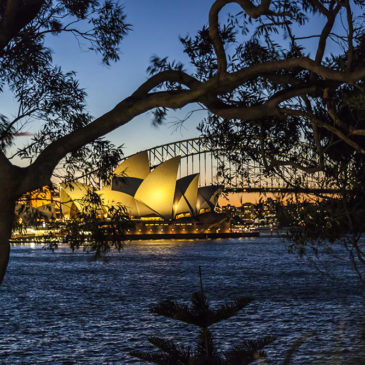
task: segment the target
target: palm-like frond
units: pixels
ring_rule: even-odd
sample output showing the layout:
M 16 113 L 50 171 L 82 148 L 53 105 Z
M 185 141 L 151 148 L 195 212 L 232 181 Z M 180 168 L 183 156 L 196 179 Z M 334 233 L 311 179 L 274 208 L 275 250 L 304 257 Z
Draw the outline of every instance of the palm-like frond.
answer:
M 186 305 L 177 303 L 177 302 L 169 300 L 164 300 L 155 305 L 150 308 L 150 312 L 156 314 L 164 316 L 169 318 L 181 320 L 179 316 L 183 317 L 184 313 L 189 313 L 189 307 Z
M 253 299 L 246 297 L 239 298 L 230 303 L 227 303 L 217 309 L 211 309 L 205 296 L 198 292 L 192 295 L 192 306 L 190 307 L 186 305 L 177 303 L 170 300 L 163 301 L 151 308 L 151 312 L 160 315 L 187 323 L 196 325 L 202 328 L 211 326 L 213 324 L 229 318 L 237 314 L 237 312 L 249 304 Z
M 161 351 L 151 352 L 137 351 L 134 351 L 130 352 L 131 357 L 132 356 L 151 363 L 163 365 L 185 365 L 185 363 L 175 363 L 173 359 L 171 362 L 169 356 L 165 353 Z
M 189 364 L 189 361 L 191 352 L 189 347 L 185 347 L 180 345 L 175 345 L 174 341 L 164 339 L 157 337 L 149 337 L 149 342 L 161 350 L 153 352 L 135 351 L 131 352 L 131 355 L 140 359 L 158 364 L 171 365 L 185 365 Z
M 249 364 L 258 359 L 266 357 L 265 353 L 262 349 L 274 341 L 277 338 L 273 336 L 267 336 L 260 339 L 254 340 L 244 340 L 241 344 L 236 346 L 229 351 L 225 352 L 225 363 L 231 365 L 245 365 Z
M 186 361 L 189 359 L 191 351 L 190 352 L 190 347 L 186 347 L 182 345 L 177 345 L 172 341 L 153 336 L 149 338 L 149 342 L 153 345 L 157 347 L 161 350 L 167 353 L 177 359 L 177 360 Z
M 229 318 L 236 315 L 238 311 L 239 311 L 245 307 L 253 301 L 253 299 L 249 297 L 240 297 L 229 303 L 224 304 L 224 305 L 217 309 L 213 311 L 215 314 L 215 319 L 213 323 L 215 323 Z

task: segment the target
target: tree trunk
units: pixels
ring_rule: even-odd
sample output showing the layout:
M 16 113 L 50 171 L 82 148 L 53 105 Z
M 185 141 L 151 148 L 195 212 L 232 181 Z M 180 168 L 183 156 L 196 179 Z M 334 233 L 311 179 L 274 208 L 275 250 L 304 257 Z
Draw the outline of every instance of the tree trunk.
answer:
M 25 168 L 18 167 L 11 164 L 0 150 L 0 285 L 4 278 L 9 260 L 10 248 L 10 240 L 13 223 L 14 222 L 15 210 L 17 199 L 27 192 L 34 190 L 44 185 L 48 185 L 50 181 L 50 177 L 38 170 L 33 171 L 29 167 Z
M 10 242 L 11 232 L 14 216 L 15 200 L 10 193 L 5 190 L 7 189 L 2 190 L 1 182 L 0 185 L 0 284 L 2 283 L 7 267 L 9 259 L 10 249 Z

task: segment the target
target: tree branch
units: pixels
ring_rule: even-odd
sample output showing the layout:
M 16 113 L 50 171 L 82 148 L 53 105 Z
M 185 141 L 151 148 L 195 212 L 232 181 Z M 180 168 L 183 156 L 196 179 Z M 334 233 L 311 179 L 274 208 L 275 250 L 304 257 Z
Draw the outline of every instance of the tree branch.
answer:
M 240 119 L 246 121 L 252 121 L 267 117 L 281 117 L 281 110 L 277 107 L 280 103 L 295 97 L 302 96 L 313 93 L 317 90 L 317 86 L 309 86 L 311 87 L 293 88 L 281 91 L 274 95 L 263 104 L 255 105 L 248 107 L 243 107 L 225 104 L 224 102 L 216 98 L 214 100 L 210 99 L 206 101 L 202 101 L 212 112 L 226 119 Z
M 350 5 L 349 0 L 345 0 L 345 5 L 347 18 L 348 28 L 349 26 L 348 35 L 348 42 L 347 63 L 347 70 L 350 71 L 352 70 L 353 56 L 354 51 L 353 40 L 354 31 L 352 14 Z
M 259 76 L 263 77 L 267 74 L 271 75 L 277 71 L 284 70 L 288 71 L 291 70 L 305 69 L 314 73 L 326 80 L 349 83 L 355 82 L 365 77 L 365 67 L 360 68 L 350 72 L 341 72 L 330 69 L 319 64 L 307 57 L 300 58 L 292 58 L 271 62 L 267 62 L 244 68 L 236 72 L 225 75 L 224 79 L 217 84 L 217 79 L 213 78 L 206 83 L 214 83 L 217 88 L 218 86 L 218 92 L 228 92 L 248 80 L 253 80 Z
M 319 155 L 319 164 L 322 168 L 323 170 L 324 166 L 324 158 L 323 149 L 320 142 L 320 138 L 318 129 L 318 125 L 312 120 L 312 125 L 313 135 L 318 155 Z M 307 108 L 308 112 L 312 114 L 312 107 L 310 102 L 307 96 L 304 96 L 303 99 Z
M 312 3 L 313 8 L 317 8 L 321 13 L 327 17 L 328 15 L 328 11 L 326 7 L 320 2 L 322 1 L 314 0 L 310 0 L 311 5 Z
M 157 107 L 163 107 L 175 109 L 185 106 L 186 104 L 198 101 L 205 91 L 203 88 L 189 91 L 185 90 L 174 92 L 160 92 L 146 95 L 138 99 L 129 97 L 121 102 L 113 109 L 86 126 L 75 131 L 53 142 L 43 150 L 34 163 L 27 168 L 27 175 L 19 189 L 20 194 L 27 191 L 32 190 L 41 185 L 47 185 L 54 169 L 60 160 L 68 153 L 75 151 L 85 145 L 115 129 L 120 126 L 124 125 L 136 116 Z
M 327 129 L 329 131 L 338 137 L 347 144 L 362 154 L 365 154 L 365 148 L 361 146 L 357 143 L 344 134 L 342 131 L 320 120 L 313 115 L 309 114 L 310 113 L 305 113 L 299 110 L 287 109 L 281 109 L 282 112 L 287 114 L 305 117 L 306 118 L 312 121 L 320 127 Z
M 271 0 L 262 0 L 260 5 L 256 6 L 249 0 L 216 0 L 210 9 L 209 16 L 209 35 L 214 47 L 215 53 L 217 57 L 218 67 L 217 73 L 219 77 L 225 74 L 227 69 L 227 61 L 223 43 L 219 33 L 219 14 L 223 7 L 231 3 L 236 3 L 252 18 L 257 18 L 263 15 L 275 15 L 275 13 L 269 10 L 271 4 Z
M 36 17 L 40 10 L 44 2 L 43 0 L 28 0 L 24 1 L 16 0 L 7 0 L 3 16 L 0 22 L 0 55 L 4 48 L 19 31 Z
M 28 116 L 29 116 L 37 110 L 37 108 L 35 108 L 23 114 L 18 114 L 18 116 L 11 121 L 6 127 L 6 128 L 0 135 L 0 140 L 6 136 L 6 134 L 8 134 L 13 126 L 22 119 Z
M 138 98 L 142 96 L 147 94 L 156 87 L 160 86 L 163 82 L 175 82 L 188 87 L 191 88 L 200 86 L 202 84 L 198 80 L 182 71 L 168 70 L 159 73 L 155 75 L 150 78 L 139 87 L 131 96 L 131 98 Z
M 326 15 L 328 20 L 321 33 L 319 41 L 316 55 L 315 60 L 315 62 L 320 63 L 321 63 L 325 50 L 328 36 L 330 34 L 334 24 L 336 17 L 342 6 L 338 5 L 333 11 L 327 11 Z

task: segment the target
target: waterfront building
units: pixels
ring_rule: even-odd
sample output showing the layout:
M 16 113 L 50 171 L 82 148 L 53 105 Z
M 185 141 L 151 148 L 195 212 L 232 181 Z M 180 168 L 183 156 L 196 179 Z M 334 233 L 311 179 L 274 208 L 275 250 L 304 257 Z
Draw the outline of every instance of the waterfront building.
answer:
M 196 217 L 204 213 L 213 212 L 222 189 L 220 186 L 212 186 L 199 187 L 199 173 L 177 179 L 180 162 L 180 156 L 175 157 L 160 164 L 151 171 L 147 153 L 143 152 L 134 155 L 124 161 L 115 169 L 107 184 L 101 189 L 95 192 L 100 196 L 103 205 L 106 209 L 101 214 L 107 214 L 107 207 L 119 205 L 125 207 L 128 214 L 132 219 L 153 218 L 159 218 L 165 220 L 170 220 L 188 217 Z M 88 195 L 93 189 L 87 185 L 75 182 L 60 185 L 60 200 L 63 217 L 70 218 L 82 210 Z

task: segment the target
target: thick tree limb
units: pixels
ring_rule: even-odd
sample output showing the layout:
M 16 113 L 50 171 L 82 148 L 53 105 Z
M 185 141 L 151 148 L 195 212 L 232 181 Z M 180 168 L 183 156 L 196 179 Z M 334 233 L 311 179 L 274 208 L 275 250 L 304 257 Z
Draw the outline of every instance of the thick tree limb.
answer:
M 365 129 L 356 129 L 350 128 L 350 135 L 365 136 Z
M 162 72 L 152 77 L 136 90 L 132 97 L 136 96 L 138 97 L 149 92 L 149 91 L 165 82 L 178 82 L 189 87 L 200 87 L 205 89 L 209 92 L 216 94 L 230 92 L 247 81 L 252 81 L 259 77 L 268 77 L 268 79 L 276 78 L 276 72 L 280 71 L 305 70 L 311 71 L 321 77 L 325 80 L 329 81 L 350 83 L 355 82 L 365 77 L 365 67 L 349 72 L 344 72 L 336 71 L 318 64 L 307 56 L 300 58 L 290 58 L 282 60 L 267 62 L 244 68 L 235 72 L 225 74 L 224 78 L 220 79 L 216 76 L 204 83 L 200 82 L 193 77 L 181 71 L 177 71 L 171 70 Z
M 201 82 L 184 72 L 182 71 L 168 70 L 159 73 L 155 75 L 150 78 L 137 89 L 131 96 L 131 98 L 138 98 L 148 93 L 156 87 L 160 86 L 163 82 L 175 82 L 190 88 L 201 86 Z
M 228 92 L 241 84 L 245 81 L 252 80 L 259 76 L 265 77 L 266 74 L 271 74 L 281 70 L 296 70 L 305 69 L 314 73 L 326 80 L 330 80 L 339 82 L 352 83 L 360 80 L 365 77 L 365 67 L 349 72 L 342 72 L 333 70 L 318 64 L 308 57 L 304 57 L 300 58 L 292 58 L 276 61 L 263 63 L 248 67 L 233 73 L 226 74 L 222 80 L 220 80 L 219 85 L 217 85 L 219 92 Z M 206 83 L 216 83 L 216 78 L 213 78 Z
M 252 121 L 267 117 L 281 117 L 281 112 L 278 106 L 279 104 L 294 97 L 307 95 L 316 91 L 316 86 L 310 86 L 312 87 L 294 88 L 278 92 L 265 103 L 248 107 L 243 107 L 232 105 L 228 105 L 218 99 L 211 101 L 202 101 L 212 112 L 226 119 L 240 119 L 244 121 Z
M 4 48 L 19 31 L 32 20 L 33 20 L 40 10 L 45 1 L 41 0 L 27 0 L 23 1 L 17 0 L 6 0 L 5 10 L 0 22 L 0 55 Z

